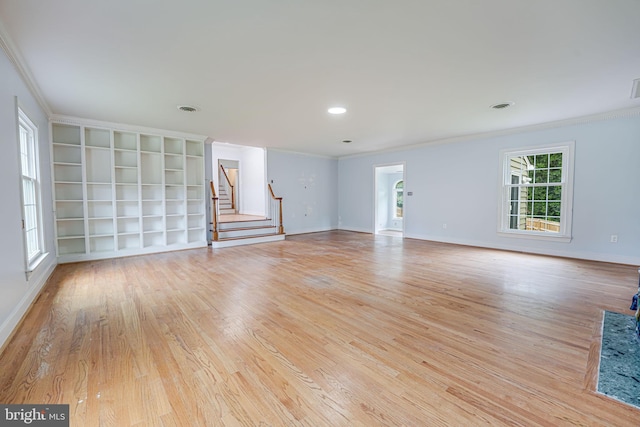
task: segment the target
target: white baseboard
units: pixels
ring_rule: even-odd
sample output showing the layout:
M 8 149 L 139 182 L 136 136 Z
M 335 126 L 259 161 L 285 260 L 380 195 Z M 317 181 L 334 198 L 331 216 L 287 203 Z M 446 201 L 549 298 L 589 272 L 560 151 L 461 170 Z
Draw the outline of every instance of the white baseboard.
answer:
M 0 352 L 3 348 L 11 337 L 14 331 L 30 308 L 32 304 L 36 299 L 57 265 L 55 261 L 55 256 L 50 255 L 50 259 L 54 260 L 47 265 L 42 265 L 31 277 L 28 290 L 18 304 L 14 308 L 5 321 L 0 326 Z
M 331 231 L 338 229 L 335 227 L 324 227 L 316 228 L 300 229 L 292 231 L 288 230 L 285 226 L 285 231 L 287 235 L 307 234 L 312 233 Z
M 405 234 L 404 238 L 409 238 L 461 245 L 527 253 L 585 260 L 605 262 L 629 265 L 640 265 L 640 257 L 634 257 L 621 255 L 580 251 L 569 251 L 523 247 L 511 245 L 489 244 L 485 242 L 462 239 L 457 239 L 443 238 L 436 236 Z
M 342 226 L 338 227 L 339 230 L 350 231 L 364 233 L 373 234 L 373 231 L 370 229 L 361 228 L 357 227 L 353 227 Z

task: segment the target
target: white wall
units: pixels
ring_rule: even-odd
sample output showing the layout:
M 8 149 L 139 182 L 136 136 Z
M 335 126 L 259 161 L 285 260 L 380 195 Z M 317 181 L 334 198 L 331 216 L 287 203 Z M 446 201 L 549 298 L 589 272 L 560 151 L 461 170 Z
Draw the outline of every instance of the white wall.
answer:
M 218 174 L 217 170 L 219 160 L 231 160 L 238 161 L 239 167 L 239 181 L 240 185 L 238 205 L 239 213 L 250 215 L 266 215 L 266 198 L 267 194 L 265 178 L 265 150 L 261 148 L 239 146 L 230 144 L 213 143 L 211 147 L 212 149 L 212 168 L 215 170 L 213 178 L 217 189 L 218 181 Z
M 267 197 L 265 161 L 266 154 L 264 149 L 251 147 L 244 147 L 242 160 L 240 167 L 240 178 L 242 189 L 240 196 L 243 213 L 251 215 L 266 215 L 266 205 L 265 201 Z
M 338 185 L 338 160 L 330 158 L 300 154 L 267 149 L 268 181 L 272 183 L 275 195 L 283 198 L 283 221 L 286 234 L 295 234 L 331 230 L 337 228 L 338 207 L 337 203 Z M 373 176 L 372 170 L 369 176 Z
M 339 203 L 340 229 L 373 232 L 373 165 L 405 161 L 405 202 L 404 223 L 406 237 L 538 253 L 633 264 L 640 264 L 640 118 L 637 114 L 629 117 L 614 118 L 495 137 L 443 144 L 433 144 L 405 150 L 339 159 Z M 500 150 L 570 141 L 576 142 L 573 226 L 573 240 L 565 243 L 499 236 L 497 232 L 499 190 Z M 610 243 L 611 234 L 618 234 L 618 243 Z M 414 196 L 406 196 L 411 190 Z
M 0 160 L 0 198 L 4 207 L 0 210 L 0 224 L 2 224 L 2 237 L 0 241 L 0 347 L 4 344 L 41 289 L 56 264 L 51 182 L 49 136 L 48 119 L 33 97 L 3 50 L 0 49 L 0 142 L 3 151 Z M 21 226 L 22 218 L 19 179 L 17 124 L 15 101 L 16 95 L 22 108 L 38 128 L 40 159 L 40 174 L 42 181 L 43 222 L 46 249 L 49 254 L 27 281 L 24 266 L 24 247 Z

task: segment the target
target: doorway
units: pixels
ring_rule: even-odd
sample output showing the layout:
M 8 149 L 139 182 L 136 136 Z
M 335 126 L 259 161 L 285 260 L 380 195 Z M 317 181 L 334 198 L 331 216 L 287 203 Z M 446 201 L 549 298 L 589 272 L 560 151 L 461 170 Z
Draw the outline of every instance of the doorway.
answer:
M 404 196 L 405 180 L 404 167 L 404 163 L 374 166 L 375 180 L 374 233 L 377 234 L 403 237 L 404 233 L 404 219 L 405 215 Z
M 271 199 L 267 192 L 266 161 L 266 150 L 262 148 L 242 146 L 221 142 L 212 142 L 211 159 L 212 170 L 209 179 L 214 182 L 218 193 L 220 184 L 225 182 L 226 178 L 222 175 L 220 165 L 224 167 L 226 171 L 235 170 L 235 178 L 229 177 L 234 184 L 235 214 L 239 215 L 266 216 L 269 203 Z
M 218 159 L 218 172 L 219 194 L 221 206 L 226 206 L 223 213 L 221 208 L 221 213 L 230 214 L 236 214 L 239 210 L 238 203 L 240 199 L 239 194 L 240 189 L 239 180 L 239 161 L 235 160 Z

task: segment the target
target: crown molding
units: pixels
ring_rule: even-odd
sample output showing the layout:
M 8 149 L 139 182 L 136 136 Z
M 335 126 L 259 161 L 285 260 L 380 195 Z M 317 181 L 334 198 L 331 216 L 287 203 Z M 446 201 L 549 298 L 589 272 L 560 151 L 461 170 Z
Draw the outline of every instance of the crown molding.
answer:
M 512 135 L 527 132 L 531 132 L 585 124 L 616 119 L 640 116 L 640 107 L 634 107 L 623 109 L 555 121 L 500 130 L 463 135 L 418 143 L 379 150 L 375 150 L 354 154 L 339 157 L 339 159 L 346 159 L 362 157 L 376 154 L 402 151 L 419 148 L 426 146 L 464 142 L 479 139 L 486 139 L 496 137 Z
M 266 150 L 269 151 L 282 153 L 309 157 L 313 157 L 332 160 L 338 160 L 339 158 L 338 156 L 334 156 L 315 153 L 311 153 L 286 149 L 270 147 L 266 147 Z
M 29 90 L 45 113 L 49 118 L 52 114 L 52 112 L 35 80 L 16 46 L 9 35 L 2 21 L 0 19 L 0 47 L 6 54 L 10 61 L 14 66 Z
M 141 133 L 161 136 L 188 139 L 202 141 L 206 141 L 210 139 L 206 136 L 202 135 L 170 130 L 147 127 L 120 123 L 95 120 L 55 114 L 52 114 L 48 117 L 50 122 L 73 125 L 79 125 L 112 130 L 136 133 Z

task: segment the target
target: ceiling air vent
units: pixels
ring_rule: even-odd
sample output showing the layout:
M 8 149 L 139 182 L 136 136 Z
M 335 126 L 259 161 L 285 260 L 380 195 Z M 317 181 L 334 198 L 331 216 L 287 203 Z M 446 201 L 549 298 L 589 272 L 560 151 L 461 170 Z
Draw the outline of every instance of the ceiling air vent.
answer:
M 506 103 L 501 103 L 495 104 L 490 106 L 490 108 L 499 110 L 501 109 L 505 109 L 515 104 L 512 102 L 504 102 Z
M 195 112 L 199 110 L 196 107 L 188 105 L 178 105 L 177 107 L 180 111 L 187 112 Z

